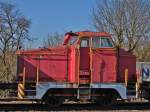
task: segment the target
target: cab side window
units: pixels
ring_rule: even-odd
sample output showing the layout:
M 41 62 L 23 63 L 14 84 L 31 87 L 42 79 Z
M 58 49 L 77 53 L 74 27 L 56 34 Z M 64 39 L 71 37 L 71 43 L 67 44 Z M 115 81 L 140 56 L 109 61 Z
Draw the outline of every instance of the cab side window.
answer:
M 88 39 L 82 39 L 80 45 L 82 47 L 89 47 L 89 43 Z
M 108 38 L 101 38 L 101 47 L 113 47 L 113 45 L 110 39 Z
M 100 37 L 94 37 L 92 40 L 92 44 L 93 48 L 100 48 L 101 46 L 101 42 L 100 44 L 101 40 L 100 42 Z
M 102 37 L 94 37 L 93 36 L 92 43 L 93 48 L 109 48 L 113 47 L 113 44 L 111 39 L 110 38 Z

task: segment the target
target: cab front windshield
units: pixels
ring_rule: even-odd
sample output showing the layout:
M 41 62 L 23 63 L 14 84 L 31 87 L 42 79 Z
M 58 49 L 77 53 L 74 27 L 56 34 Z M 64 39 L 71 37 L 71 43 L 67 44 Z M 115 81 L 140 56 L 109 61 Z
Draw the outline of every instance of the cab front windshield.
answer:
M 78 39 L 78 36 L 73 36 L 69 39 L 68 44 L 69 45 L 75 45 Z

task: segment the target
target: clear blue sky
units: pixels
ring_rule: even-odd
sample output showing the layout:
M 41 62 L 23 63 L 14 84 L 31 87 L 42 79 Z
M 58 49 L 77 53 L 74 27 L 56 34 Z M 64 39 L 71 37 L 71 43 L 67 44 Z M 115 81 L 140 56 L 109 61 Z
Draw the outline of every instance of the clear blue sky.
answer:
M 30 33 L 30 37 L 34 37 L 38 38 L 37 43 L 40 44 L 42 43 L 42 39 L 46 37 L 49 33 L 58 32 L 63 34 L 68 31 L 72 30 L 73 31 L 85 30 L 92 29 L 91 21 L 91 13 L 93 8 L 96 4 L 96 0 L 0 0 L 0 1 L 4 1 L 9 2 L 15 5 L 16 5 L 17 8 L 20 9 L 21 13 L 31 20 L 32 24 L 31 23 Z

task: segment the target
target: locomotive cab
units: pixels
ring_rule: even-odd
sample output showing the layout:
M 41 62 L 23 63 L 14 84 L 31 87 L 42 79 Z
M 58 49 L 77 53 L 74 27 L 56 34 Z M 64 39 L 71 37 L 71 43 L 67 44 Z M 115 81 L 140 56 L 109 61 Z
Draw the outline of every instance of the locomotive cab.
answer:
M 67 45 L 70 50 L 70 55 L 71 53 L 72 57 L 71 61 L 75 62 L 73 66 L 71 66 L 71 68 L 75 67 L 74 69 L 77 71 L 71 72 L 71 76 L 77 76 L 78 76 L 76 80 L 75 77 L 72 79 L 70 79 L 71 82 L 75 82 L 82 83 L 86 82 L 86 81 L 90 83 L 115 82 L 116 80 L 116 62 L 117 64 L 116 55 L 116 49 L 110 35 L 104 32 L 99 33 L 85 32 L 79 32 L 75 33 L 72 33 L 66 34 L 65 39 L 63 45 Z M 88 80 L 81 80 L 83 79 L 87 79 Z

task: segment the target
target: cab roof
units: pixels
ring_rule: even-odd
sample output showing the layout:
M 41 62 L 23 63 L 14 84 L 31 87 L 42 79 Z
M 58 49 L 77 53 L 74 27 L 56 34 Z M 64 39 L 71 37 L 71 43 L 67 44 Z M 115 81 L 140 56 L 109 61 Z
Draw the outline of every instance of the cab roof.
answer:
M 111 37 L 111 35 L 109 33 L 105 32 L 98 32 L 86 31 L 83 31 L 79 32 L 73 32 L 75 33 L 71 32 L 66 33 L 67 36 L 67 34 L 71 35 L 83 37 L 87 36 L 88 37 L 96 37 L 100 36 L 105 37 Z

